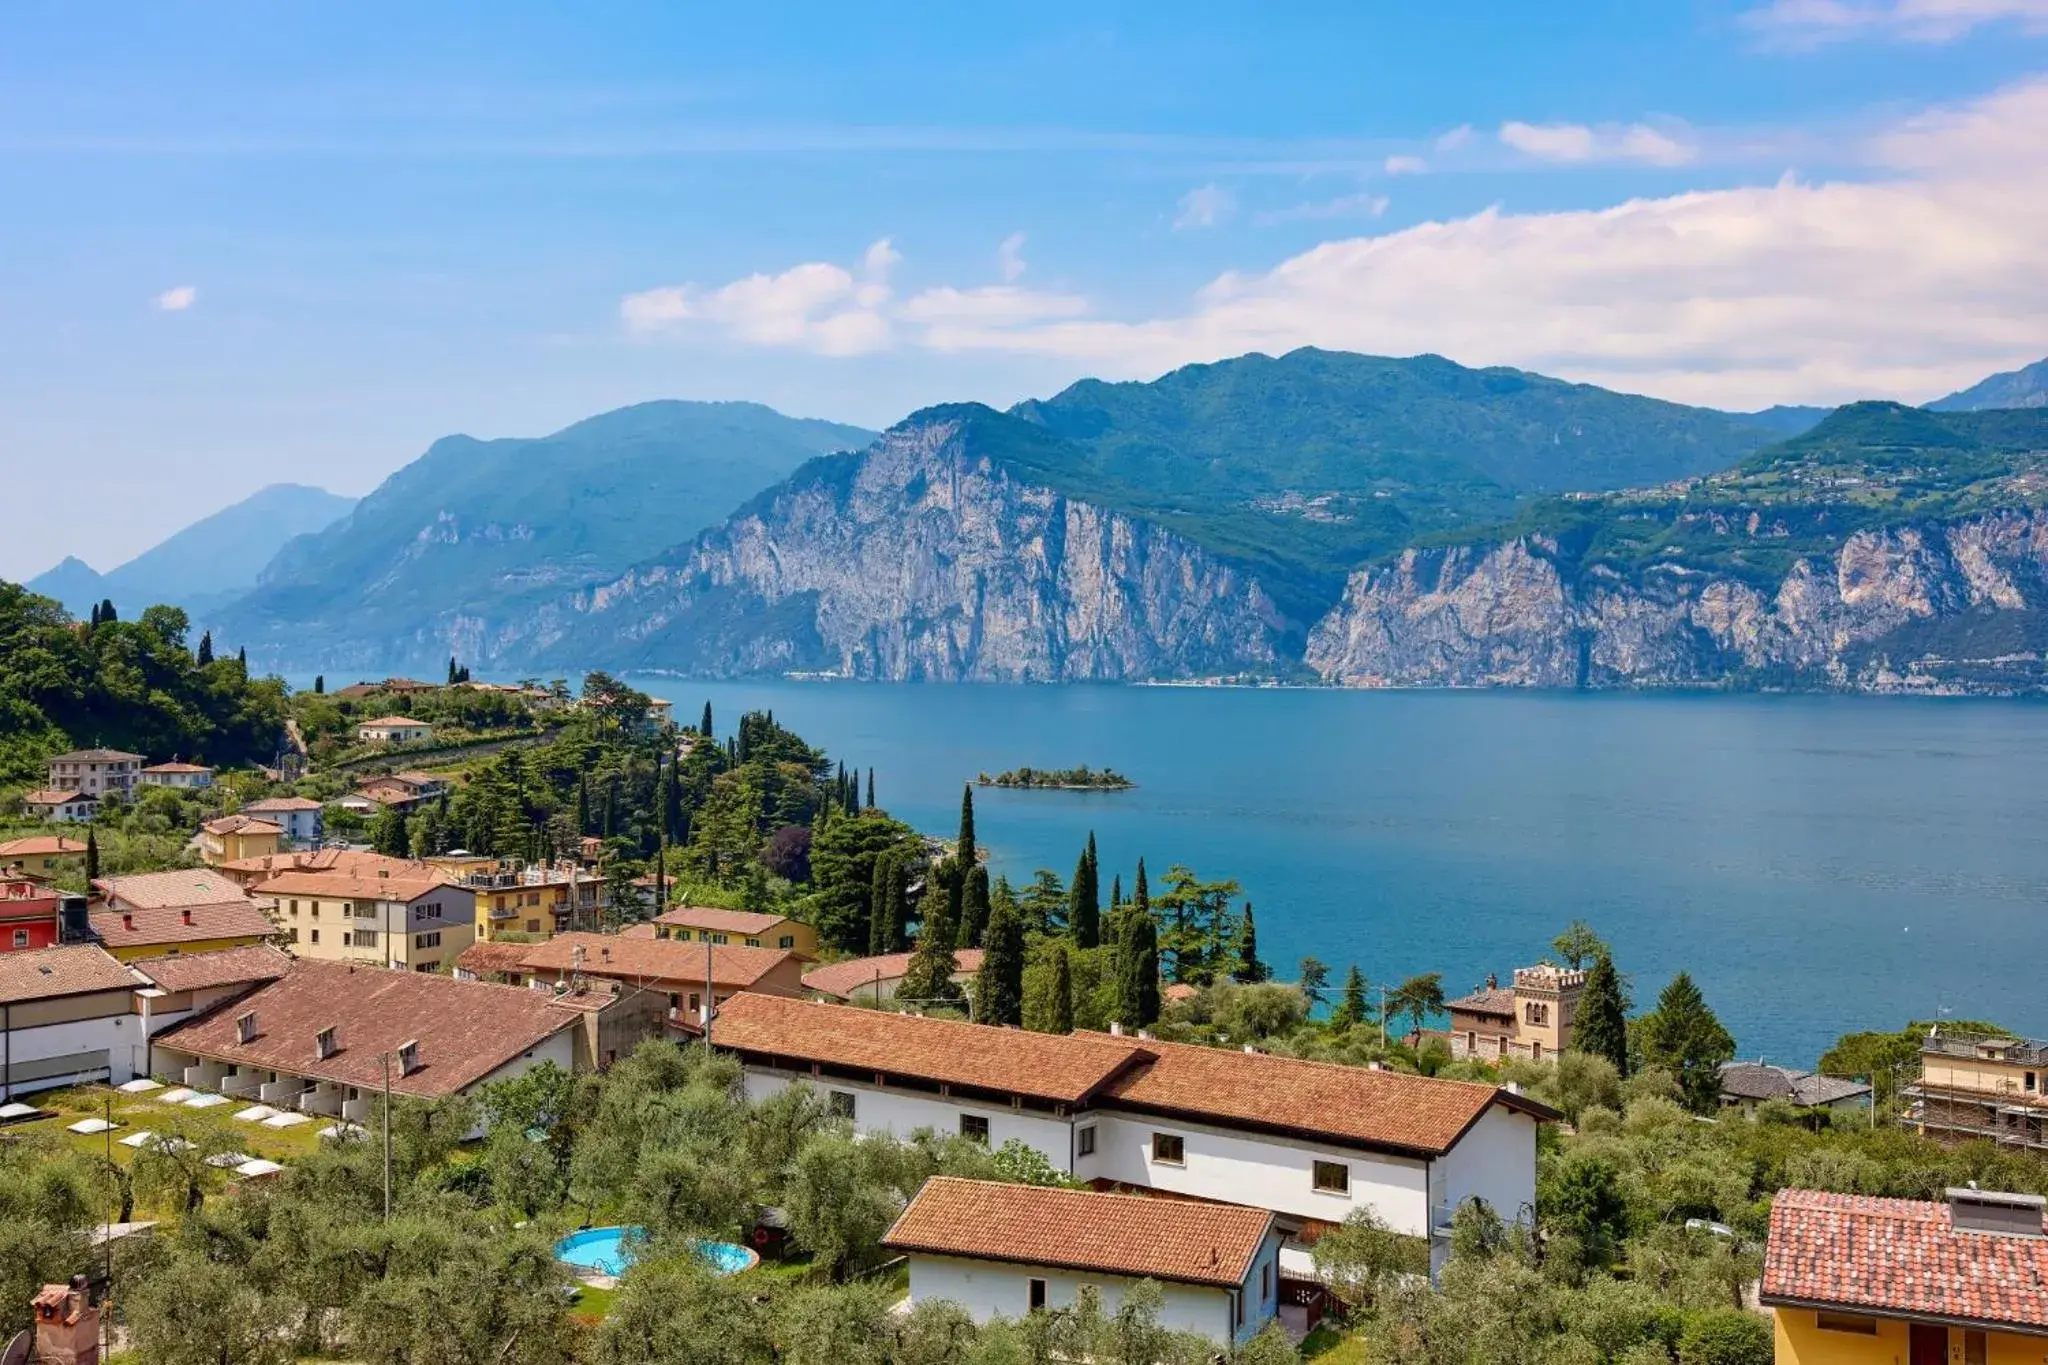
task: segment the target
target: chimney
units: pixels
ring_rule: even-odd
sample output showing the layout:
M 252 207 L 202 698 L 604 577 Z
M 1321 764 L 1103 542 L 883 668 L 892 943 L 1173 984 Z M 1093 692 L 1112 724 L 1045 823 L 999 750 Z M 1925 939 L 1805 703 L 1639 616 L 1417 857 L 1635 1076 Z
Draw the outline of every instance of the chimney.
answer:
M 1489 973 L 1486 979 L 1486 989 L 1491 990 L 1498 988 L 1498 981 L 1497 974 L 1493 973 Z
M 100 1311 L 91 1301 L 85 1276 L 74 1276 L 69 1285 L 57 1284 L 44 1285 L 32 1299 L 34 1344 L 34 1359 L 51 1365 L 96 1365 L 99 1360 Z
M 1122 1024 L 1119 1021 L 1111 1020 L 1108 1026 L 1109 1032 L 1111 1036 L 1122 1037 L 1124 1032 Z
M 135 927 L 132 913 L 124 912 L 122 916 L 123 926 L 124 930 L 132 931 Z
M 2040 1238 L 2044 1236 L 2044 1210 L 2048 1210 L 2048 1200 L 2038 1195 L 1982 1190 L 1969 1187 L 1951 1187 L 1945 1193 L 1950 1207 L 1952 1228 L 1958 1231 L 2018 1237 Z
M 182 912 L 182 920 L 185 925 L 192 925 L 194 922 L 192 909 L 188 908 L 184 908 Z
M 410 1075 L 419 1068 L 419 1045 L 417 1040 L 410 1040 L 400 1044 L 397 1053 L 401 1075 Z

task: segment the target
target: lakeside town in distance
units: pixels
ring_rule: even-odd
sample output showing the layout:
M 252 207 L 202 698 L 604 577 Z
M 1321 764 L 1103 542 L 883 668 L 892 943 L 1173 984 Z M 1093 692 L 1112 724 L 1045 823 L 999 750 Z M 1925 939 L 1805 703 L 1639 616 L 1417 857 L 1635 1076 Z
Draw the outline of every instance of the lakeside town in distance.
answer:
M 949 1335 L 948 1360 L 1111 1349 L 1138 1331 L 1148 1358 L 1439 1360 L 1446 1334 L 1485 1342 L 1489 1359 L 1761 1361 L 1812 1332 L 1885 1342 L 1950 1328 L 1977 1263 L 2030 1254 L 2047 1182 L 2041 1043 L 1954 1019 L 1851 1035 L 1799 1067 L 1746 1061 L 1689 976 L 1636 985 L 1592 926 L 1574 921 L 1466 994 L 1435 973 L 1376 983 L 1357 965 L 1265 962 L 1250 905 L 1185 869 L 1101 868 L 1089 839 L 1070 878 L 991 879 L 966 778 L 957 831 L 913 830 L 877 803 L 875 770 L 849 769 L 770 713 L 689 715 L 600 673 L 568 685 L 392 678 L 291 692 L 178 637 L 175 609 L 68 624 L 29 604 L 48 629 L 143 641 L 273 741 L 216 766 L 197 731 L 165 753 L 102 746 L 49 752 L 0 837 L 0 1175 L 22 1256 L 9 1284 L 33 1288 L 38 1333 L 162 1357 L 196 1302 L 236 1313 L 242 1359 L 363 1348 L 379 1334 L 448 1330 L 386 1297 L 471 1265 L 480 1341 L 516 1322 L 564 1356 L 663 1360 L 666 1332 L 757 1331 L 764 1343 L 853 1330 L 902 1343 Z M 377 1245 L 383 1268 L 337 1290 L 270 1268 L 282 1218 L 316 1246 Z M 1902 1296 L 1891 1246 L 1951 1273 Z M 1988 1343 L 2025 1337 L 1997 1303 L 1970 1309 Z

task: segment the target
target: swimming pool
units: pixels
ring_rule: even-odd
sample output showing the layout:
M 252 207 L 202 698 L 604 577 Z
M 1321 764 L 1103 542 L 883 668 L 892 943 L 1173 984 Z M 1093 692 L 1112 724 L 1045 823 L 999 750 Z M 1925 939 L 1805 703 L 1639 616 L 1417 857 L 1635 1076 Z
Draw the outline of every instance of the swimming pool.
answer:
M 611 1226 L 582 1229 L 561 1239 L 555 1244 L 554 1253 L 558 1260 L 583 1272 L 618 1277 L 632 1262 L 642 1232 L 638 1227 Z M 748 1248 L 724 1241 L 699 1241 L 695 1248 L 716 1274 L 723 1276 L 746 1270 L 758 1262 L 758 1256 Z

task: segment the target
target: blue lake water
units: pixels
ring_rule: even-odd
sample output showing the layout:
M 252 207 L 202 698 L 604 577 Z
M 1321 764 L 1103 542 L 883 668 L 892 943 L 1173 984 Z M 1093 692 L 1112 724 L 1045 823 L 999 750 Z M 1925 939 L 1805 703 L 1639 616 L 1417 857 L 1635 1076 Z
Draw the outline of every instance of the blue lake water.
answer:
M 1916 699 L 762 683 L 754 685 L 633 678 L 692 724 L 708 696 L 723 735 L 745 708 L 764 707 L 850 765 L 876 766 L 878 801 L 919 828 L 951 834 L 963 780 L 1012 766 L 1111 765 L 1141 784 L 1122 794 L 976 791 L 978 830 L 998 869 L 1020 883 L 1042 865 L 1067 878 L 1089 830 L 1096 832 L 1106 878 L 1144 856 L 1155 878 L 1176 861 L 1209 878 L 1236 877 L 1256 904 L 1262 954 L 1286 977 L 1304 954 L 1343 968 L 1355 960 L 1375 983 L 1440 969 L 1452 994 L 1539 956 L 1566 921 L 1583 916 L 1608 938 L 1643 1004 L 1680 968 L 1690 969 L 1748 1056 L 1807 1065 L 1841 1032 L 1952 1012 L 2048 1034 L 2041 974 L 2048 926 L 2048 706 Z

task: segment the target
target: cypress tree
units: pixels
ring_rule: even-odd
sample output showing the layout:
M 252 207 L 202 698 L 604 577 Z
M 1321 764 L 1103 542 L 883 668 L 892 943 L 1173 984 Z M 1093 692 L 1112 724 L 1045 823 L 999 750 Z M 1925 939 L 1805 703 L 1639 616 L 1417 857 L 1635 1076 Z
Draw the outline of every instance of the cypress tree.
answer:
M 1155 1023 L 1160 1013 L 1159 962 L 1157 927 L 1148 907 L 1141 909 L 1135 900 L 1126 915 L 1116 985 L 1117 1014 L 1127 1027 L 1143 1028 Z
M 454 685 L 458 679 L 457 660 L 451 655 L 448 660 L 446 681 L 448 685 Z
M 982 946 L 989 926 L 993 923 L 989 876 L 986 866 L 977 864 L 967 873 L 961 899 L 961 915 L 957 935 L 957 947 Z
M 1099 886 L 1093 833 L 1080 857 L 1069 889 L 1069 930 L 1077 946 L 1086 949 L 1099 945 L 1101 931 L 1100 924 Z
M 238 647 L 237 658 L 239 664 L 245 676 L 247 672 L 247 667 L 246 646 Z
M 604 834 L 606 838 L 617 837 L 620 811 L 620 780 L 615 772 L 609 778 L 606 790 L 604 804 Z
M 1271 976 L 1268 967 L 1259 960 L 1252 903 L 1247 900 L 1239 929 L 1235 950 L 1236 961 L 1232 974 L 1234 980 L 1242 984 L 1250 984 L 1266 981 Z
M 1070 956 L 1064 944 L 1055 945 L 1050 975 L 1050 1007 L 1047 1030 L 1056 1033 L 1071 1033 L 1074 1026 Z
M 1349 968 L 1340 1000 L 1331 1017 L 1331 1025 L 1339 1030 L 1348 1029 L 1364 1022 L 1368 1008 L 1366 998 L 1366 981 L 1359 967 L 1354 963 Z
M 577 826 L 579 836 L 587 836 L 592 833 L 591 812 L 589 794 L 588 774 L 579 774 L 579 781 L 577 799 Z
M 99 877 L 99 852 L 97 846 L 95 832 L 89 827 L 85 853 L 85 873 L 89 891 L 91 883 Z
M 700 733 L 704 738 L 709 739 L 713 736 L 713 715 L 711 702 L 707 699 L 704 704 L 700 726 Z
M 96 628 L 100 623 L 100 610 L 99 605 L 95 603 L 91 606 L 89 621 L 89 628 Z
M 964 784 L 960 824 L 955 857 L 963 869 L 975 867 L 977 860 L 972 789 L 972 784 Z
M 1624 1078 L 1628 1073 L 1626 1002 L 1618 974 L 1609 955 L 1603 952 L 1595 958 L 1587 976 L 1574 1018 L 1573 1047 L 1579 1051 L 1608 1058 Z
M 870 895 L 870 915 L 868 949 L 869 955 L 880 955 L 893 951 L 893 936 L 891 922 L 891 902 L 895 879 L 896 855 L 892 852 L 885 852 L 875 860 L 873 882 Z
M 324 694 L 324 675 L 316 675 L 313 685 L 313 691 L 315 695 L 320 695 Z
M 115 623 L 119 620 L 118 614 L 112 601 L 108 598 L 102 601 L 99 611 L 99 624 Z
M 203 632 L 196 651 L 195 660 L 197 664 L 202 667 L 209 665 L 214 661 L 214 652 L 210 632 Z
M 871 765 L 867 771 L 866 807 L 870 809 L 877 809 L 875 791 L 875 777 L 874 770 Z
M 1122 897 L 1120 873 L 1113 875 L 1113 881 L 1110 908 L 1112 913 L 1122 907 Z
M 955 926 L 946 921 L 942 898 L 926 895 L 924 904 L 929 908 L 899 992 L 908 1001 L 920 1003 L 943 1003 L 960 999 L 959 985 L 952 979 L 958 968 L 953 946 Z
M 1014 1026 L 1022 1024 L 1024 952 L 1024 936 L 1021 920 L 1015 910 L 1006 906 L 990 919 L 987 925 L 984 958 L 978 973 L 974 1003 L 976 1019 L 983 1023 Z

